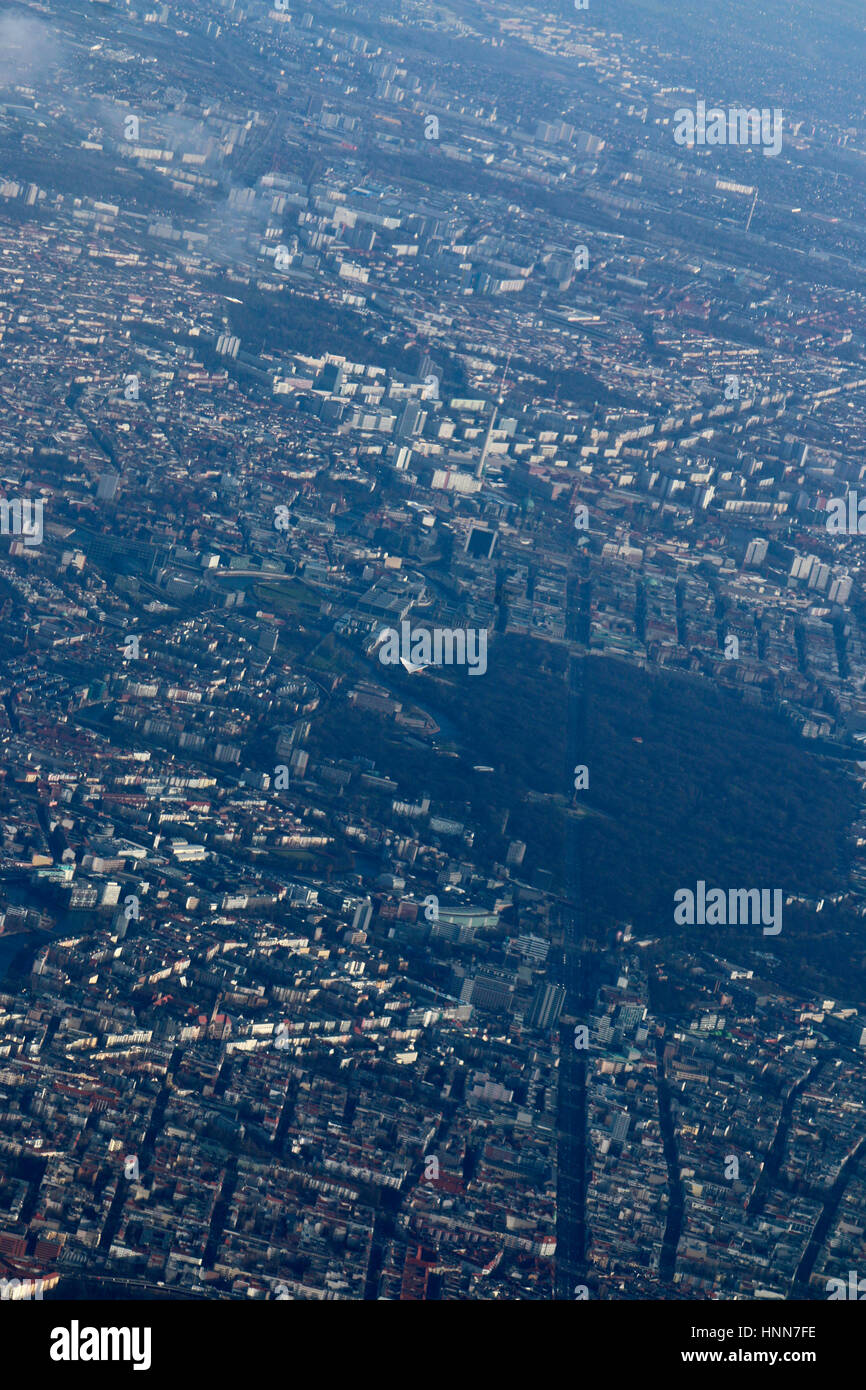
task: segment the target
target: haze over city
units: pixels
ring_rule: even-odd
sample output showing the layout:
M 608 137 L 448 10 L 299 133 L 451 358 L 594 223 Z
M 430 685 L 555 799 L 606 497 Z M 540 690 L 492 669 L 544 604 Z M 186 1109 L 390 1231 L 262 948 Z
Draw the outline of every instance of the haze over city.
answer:
M 866 132 L 863 5 L 639 0 L 331 3 L 326 0 L 36 0 L 0 8 L 0 1301 L 58 1303 L 52 1361 L 126 1359 L 158 1370 L 160 1304 L 268 1301 L 494 1301 L 712 1305 L 859 1300 L 866 1276 L 866 755 L 866 341 Z M 129 1337 L 117 1354 L 84 1321 L 120 1301 Z

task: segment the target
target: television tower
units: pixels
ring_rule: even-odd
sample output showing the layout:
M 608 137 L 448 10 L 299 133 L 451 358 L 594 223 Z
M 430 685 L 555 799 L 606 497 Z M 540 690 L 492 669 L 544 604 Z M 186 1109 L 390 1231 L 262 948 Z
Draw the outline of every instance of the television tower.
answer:
M 505 399 L 504 388 L 511 356 L 511 351 L 509 351 L 501 381 L 497 401 L 493 408 L 490 420 L 475 473 L 476 480 L 483 477 L 490 444 L 498 413 Z

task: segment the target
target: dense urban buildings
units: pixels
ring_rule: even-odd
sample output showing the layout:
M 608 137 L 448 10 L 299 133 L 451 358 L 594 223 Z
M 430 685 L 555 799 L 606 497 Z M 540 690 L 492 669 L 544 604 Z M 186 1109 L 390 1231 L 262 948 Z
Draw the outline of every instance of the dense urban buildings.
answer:
M 318 0 L 36 0 L 0 7 L 0 1273 L 2 1296 L 243 1300 L 825 1300 L 866 1263 L 866 756 L 866 328 L 866 119 L 862 104 L 863 19 L 848 6 L 678 4 L 668 17 L 630 0 L 349 4 Z

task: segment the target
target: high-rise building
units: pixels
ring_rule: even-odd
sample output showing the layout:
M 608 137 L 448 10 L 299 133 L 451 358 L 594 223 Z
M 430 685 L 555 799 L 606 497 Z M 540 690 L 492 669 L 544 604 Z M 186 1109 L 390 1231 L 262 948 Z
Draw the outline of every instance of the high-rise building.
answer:
M 426 419 L 426 413 L 417 401 L 407 401 L 398 426 L 397 433 L 399 438 L 415 437 L 421 433 Z
M 612 1138 L 614 1142 L 622 1142 L 627 1136 L 630 1124 L 630 1118 L 628 1114 L 620 1113 L 615 1117 L 612 1128 Z
M 626 1031 L 632 1030 L 645 1018 L 647 1010 L 645 1005 L 637 1003 L 620 1004 L 617 1015 L 616 1026 Z
M 473 1006 L 492 1012 L 509 1012 L 514 993 L 514 986 L 504 979 L 498 979 L 488 976 L 480 975 L 474 979 L 470 1001 Z
M 373 906 L 370 898 L 366 899 L 356 907 L 353 917 L 352 926 L 353 931 L 361 931 L 366 932 L 372 919 L 373 913 Z
M 563 986 L 550 983 L 540 984 L 537 990 L 530 1009 L 529 1022 L 530 1026 L 542 1029 L 549 1029 L 555 1026 L 561 1014 L 565 1001 L 566 994 Z
M 746 550 L 745 561 L 746 566 L 751 567 L 758 567 L 765 561 L 768 551 L 768 540 L 761 538 L 756 538 L 750 542 Z
M 113 499 L 117 490 L 120 475 L 111 471 L 100 476 L 98 483 L 97 494 L 98 500 L 104 500 L 109 501 Z
M 316 389 L 334 394 L 341 394 L 344 378 L 344 371 L 341 364 L 329 362 L 324 364 L 316 379 Z

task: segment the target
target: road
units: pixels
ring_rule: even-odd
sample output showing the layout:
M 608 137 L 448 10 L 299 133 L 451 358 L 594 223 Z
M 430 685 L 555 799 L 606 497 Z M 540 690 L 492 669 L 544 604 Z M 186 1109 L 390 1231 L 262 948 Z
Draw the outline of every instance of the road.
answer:
M 586 1051 L 575 1048 L 574 1022 L 563 1022 L 560 1031 L 560 1068 L 558 1106 L 557 1249 L 556 1254 L 555 1295 L 558 1300 L 574 1300 L 576 1286 L 586 1283 L 586 1238 L 585 1215 L 587 1170 L 586 1133 Z M 583 829 L 580 817 L 568 817 L 566 839 L 569 860 L 566 871 L 567 897 L 572 905 L 562 907 L 563 947 L 557 974 L 567 993 L 563 1013 L 571 1019 L 584 1020 L 593 989 L 580 947 L 582 934 L 581 883 L 581 841 Z M 565 772 L 584 759 L 586 747 L 584 698 L 581 683 L 582 663 L 572 657 L 569 672 L 570 697 Z

